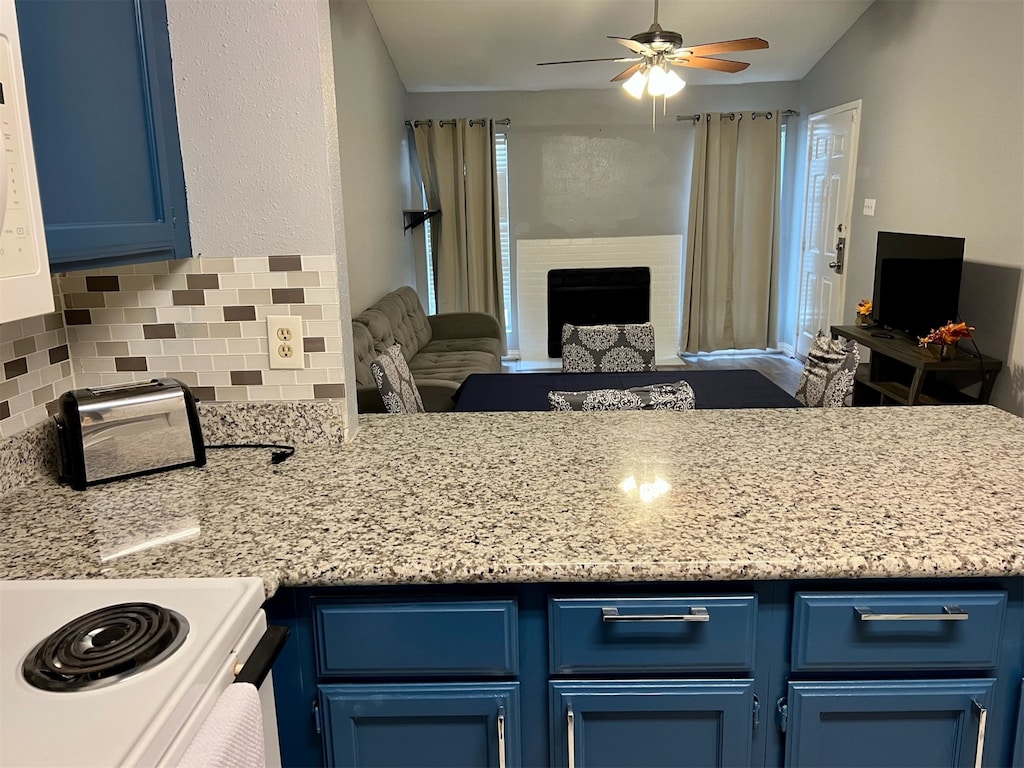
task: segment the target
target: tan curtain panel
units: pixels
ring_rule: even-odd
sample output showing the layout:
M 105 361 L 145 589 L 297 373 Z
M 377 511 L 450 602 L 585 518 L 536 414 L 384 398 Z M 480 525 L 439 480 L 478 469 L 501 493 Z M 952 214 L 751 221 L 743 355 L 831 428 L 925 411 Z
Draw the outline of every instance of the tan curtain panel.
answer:
M 429 208 L 438 208 L 442 214 L 432 222 L 432 248 L 437 309 L 439 313 L 466 311 L 486 312 L 497 318 L 501 329 L 505 328 L 502 282 L 493 120 L 459 118 L 455 120 L 414 121 L 414 137 Z
M 765 349 L 774 344 L 775 333 L 774 306 L 777 287 L 779 192 L 780 113 L 776 112 L 703 114 L 696 127 L 686 263 L 684 273 L 681 350 L 692 353 L 731 349 Z

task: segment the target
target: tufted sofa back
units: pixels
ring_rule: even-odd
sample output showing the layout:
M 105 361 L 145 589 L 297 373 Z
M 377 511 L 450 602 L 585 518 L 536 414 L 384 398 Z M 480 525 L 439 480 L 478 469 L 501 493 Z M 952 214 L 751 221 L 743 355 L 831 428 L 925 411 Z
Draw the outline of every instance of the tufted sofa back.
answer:
M 357 385 L 374 385 L 369 366 L 373 359 L 397 343 L 401 345 L 404 357 L 409 360 L 432 339 L 431 327 L 415 290 L 407 285 L 387 294 L 353 319 L 353 330 Z

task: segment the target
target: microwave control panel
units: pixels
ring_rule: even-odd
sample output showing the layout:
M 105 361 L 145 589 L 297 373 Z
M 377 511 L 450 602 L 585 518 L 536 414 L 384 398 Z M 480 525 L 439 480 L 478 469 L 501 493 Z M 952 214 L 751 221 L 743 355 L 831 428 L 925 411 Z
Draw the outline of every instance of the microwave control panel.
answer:
M 2 152 L 0 167 L 3 172 L 4 189 L 0 191 L 0 214 L 2 221 L 0 228 L 0 278 L 34 273 L 38 269 L 39 263 L 30 214 L 26 201 L 27 183 L 25 172 L 26 166 L 18 116 L 18 90 L 13 81 L 11 48 L 7 37 L 0 35 L 0 148 Z

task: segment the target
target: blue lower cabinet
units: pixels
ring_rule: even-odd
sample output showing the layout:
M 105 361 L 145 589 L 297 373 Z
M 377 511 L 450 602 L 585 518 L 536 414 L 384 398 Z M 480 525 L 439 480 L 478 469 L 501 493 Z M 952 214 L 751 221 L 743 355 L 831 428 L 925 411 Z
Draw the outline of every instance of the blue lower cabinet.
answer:
M 554 682 L 550 684 L 551 740 L 551 766 L 576 768 L 670 768 L 750 765 L 752 736 L 757 705 L 752 690 L 753 680 L 598 681 Z
M 790 683 L 788 701 L 779 707 L 786 733 L 786 765 L 795 768 L 934 768 L 975 766 L 984 749 L 983 730 L 995 683 L 994 679 L 960 679 L 962 680 L 808 682 Z
M 326 765 L 348 768 L 514 768 L 521 764 L 519 726 L 519 683 L 479 684 L 475 683 L 415 684 L 347 685 L 322 685 L 318 687 Z

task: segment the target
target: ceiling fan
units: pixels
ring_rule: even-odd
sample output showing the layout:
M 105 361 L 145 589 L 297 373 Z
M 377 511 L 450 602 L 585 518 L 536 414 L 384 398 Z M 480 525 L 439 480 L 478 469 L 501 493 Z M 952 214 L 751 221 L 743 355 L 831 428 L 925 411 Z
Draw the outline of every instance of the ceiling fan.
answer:
M 750 63 L 710 57 L 716 54 L 731 53 L 769 48 L 769 44 L 764 39 L 753 37 L 684 47 L 680 33 L 663 29 L 658 22 L 659 0 L 655 0 L 654 21 L 648 30 L 628 38 L 608 36 L 638 55 L 630 58 L 603 58 L 539 63 L 539 66 L 610 61 L 627 62 L 632 64 L 613 78 L 611 82 L 624 81 L 624 88 L 637 99 L 646 91 L 649 95 L 667 97 L 677 94 L 686 83 L 668 66 L 701 68 L 731 73 L 743 71 Z

